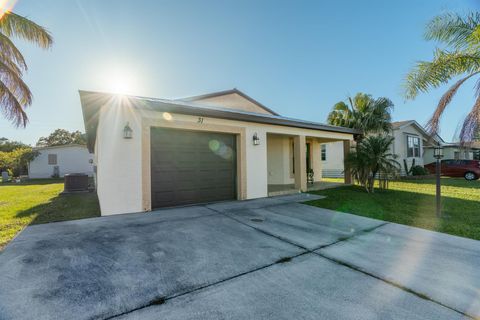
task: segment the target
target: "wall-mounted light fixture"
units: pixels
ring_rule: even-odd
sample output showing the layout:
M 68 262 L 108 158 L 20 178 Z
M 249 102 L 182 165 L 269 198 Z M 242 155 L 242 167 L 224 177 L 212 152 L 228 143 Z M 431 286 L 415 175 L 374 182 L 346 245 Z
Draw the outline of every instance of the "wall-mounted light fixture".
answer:
M 260 145 L 260 139 L 257 134 L 258 133 L 254 133 L 253 138 L 253 145 Z
M 123 138 L 126 139 L 131 139 L 132 137 L 133 130 L 130 127 L 128 122 L 127 122 L 123 130 Z

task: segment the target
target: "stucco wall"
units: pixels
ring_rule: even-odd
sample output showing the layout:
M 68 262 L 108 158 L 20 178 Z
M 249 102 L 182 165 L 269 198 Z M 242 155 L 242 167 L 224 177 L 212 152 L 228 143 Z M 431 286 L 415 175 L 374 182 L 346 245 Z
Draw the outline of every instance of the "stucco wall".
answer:
M 293 151 L 291 145 L 291 138 L 284 136 L 272 135 L 268 135 L 267 140 L 267 152 L 268 174 L 268 184 L 293 184 L 294 182 L 291 159 L 293 156 Z
M 142 204 L 142 174 L 141 169 L 142 165 L 141 148 L 141 119 L 139 113 L 126 106 L 119 104 L 105 107 L 101 110 L 97 135 L 96 161 L 97 169 L 97 191 L 102 215 L 143 211 Z M 123 129 L 127 122 L 133 131 L 133 139 L 123 139 Z
M 326 147 L 326 160 L 321 161 L 322 165 L 322 171 L 323 177 L 343 177 L 344 167 L 344 155 L 343 142 L 335 142 L 331 143 L 324 144 Z
M 92 177 L 93 173 L 93 166 L 89 161 L 93 159 L 93 155 L 89 153 L 86 147 L 78 146 L 66 146 L 64 147 L 56 147 L 41 149 L 37 150 L 41 153 L 33 160 L 29 163 L 28 174 L 30 179 L 45 178 L 51 178 L 53 174 L 55 165 L 59 167 L 59 174 L 62 178 L 65 174 L 72 173 L 85 173 Z M 57 154 L 57 164 L 48 164 L 48 154 Z
M 97 131 L 96 163 L 97 167 L 97 187 L 102 215 L 131 212 L 135 212 L 149 210 L 145 206 L 144 194 L 148 192 L 150 170 L 144 158 L 149 158 L 149 152 L 142 155 L 142 134 L 149 134 L 149 130 L 143 123 L 154 120 L 160 126 L 175 125 L 179 127 L 187 126 L 191 130 L 208 130 L 209 126 L 217 128 L 225 127 L 242 129 L 244 139 L 245 173 L 245 198 L 250 199 L 268 196 L 267 136 L 267 132 L 289 135 L 303 135 L 329 139 L 352 139 L 352 134 L 339 133 L 262 124 L 203 117 L 199 122 L 199 117 L 179 114 L 170 114 L 142 109 L 132 108 L 125 103 L 116 104 L 112 101 L 112 105 L 106 105 L 101 109 L 99 123 Z M 123 129 L 127 121 L 133 130 L 133 139 L 123 139 Z M 253 145 L 252 138 L 255 132 L 260 139 L 260 145 Z M 149 146 L 143 145 L 144 150 L 148 150 Z M 142 170 L 142 166 L 148 167 Z

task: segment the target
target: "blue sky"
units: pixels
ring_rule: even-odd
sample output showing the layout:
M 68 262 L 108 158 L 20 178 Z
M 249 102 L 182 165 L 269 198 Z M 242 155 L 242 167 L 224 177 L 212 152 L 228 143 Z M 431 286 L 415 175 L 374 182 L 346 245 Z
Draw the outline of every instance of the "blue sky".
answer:
M 480 2 L 469 0 L 380 1 L 376 0 L 304 1 L 143 1 L 19 0 L 14 8 L 15 12 L 26 16 L 49 29 L 56 41 L 51 50 L 44 51 L 26 43 L 15 41 L 26 57 L 29 69 L 25 79 L 33 91 L 35 103 L 27 110 L 31 121 L 25 129 L 16 129 L 8 122 L 0 118 L 0 136 L 32 144 L 57 128 L 84 131 L 78 89 L 111 91 L 120 86 L 131 94 L 164 98 L 174 98 L 228 89 L 236 87 L 284 116 L 324 122 L 333 104 L 360 91 L 389 98 L 395 103 L 394 120 L 416 119 L 423 125 L 431 114 L 445 87 L 420 96 L 415 100 L 405 102 L 402 93 L 402 80 L 415 61 L 431 57 L 436 44 L 423 41 L 424 24 L 433 16 L 446 11 L 466 12 L 480 9 Z M 452 140 L 460 122 L 473 104 L 473 83 L 469 83 L 460 92 L 443 118 L 441 135 L 447 140 Z

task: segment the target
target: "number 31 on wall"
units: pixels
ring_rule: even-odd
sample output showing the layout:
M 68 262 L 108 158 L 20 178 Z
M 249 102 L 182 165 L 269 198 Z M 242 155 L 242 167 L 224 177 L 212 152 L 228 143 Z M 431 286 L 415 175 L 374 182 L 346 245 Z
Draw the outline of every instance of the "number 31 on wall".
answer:
M 197 123 L 202 124 L 203 124 L 204 120 L 204 118 L 202 117 L 198 117 Z

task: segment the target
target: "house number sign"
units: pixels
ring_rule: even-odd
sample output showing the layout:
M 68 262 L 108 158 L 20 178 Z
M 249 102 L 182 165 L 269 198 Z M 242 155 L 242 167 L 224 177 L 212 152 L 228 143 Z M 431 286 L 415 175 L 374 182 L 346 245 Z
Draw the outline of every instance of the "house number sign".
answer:
M 198 119 L 197 123 L 202 124 L 203 124 L 204 120 L 204 118 L 202 117 L 198 117 Z

